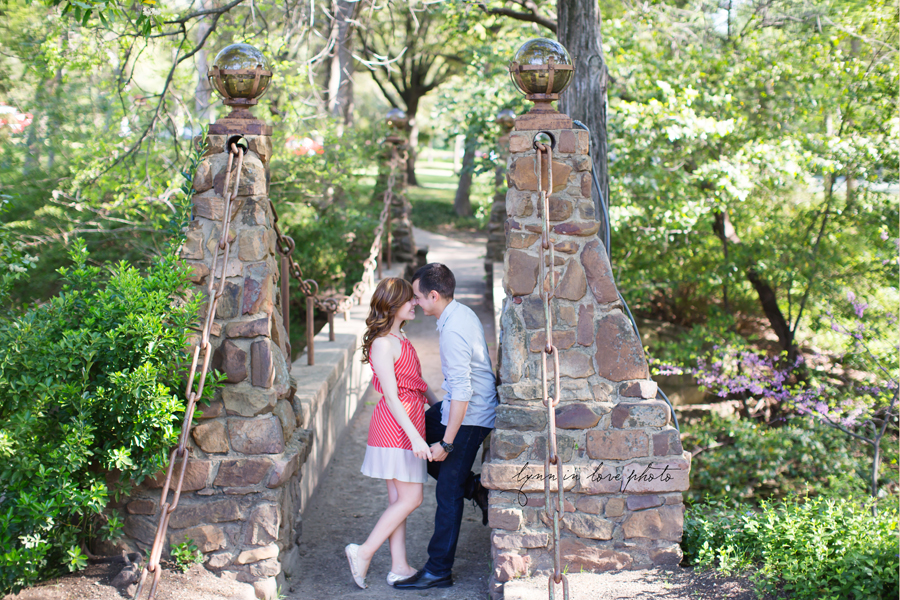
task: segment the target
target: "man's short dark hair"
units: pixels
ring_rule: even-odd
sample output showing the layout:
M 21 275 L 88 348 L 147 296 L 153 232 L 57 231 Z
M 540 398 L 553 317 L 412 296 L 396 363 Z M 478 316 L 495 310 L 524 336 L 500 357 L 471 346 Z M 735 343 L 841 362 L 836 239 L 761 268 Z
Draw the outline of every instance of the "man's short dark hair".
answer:
M 412 278 L 412 283 L 419 281 L 419 288 L 421 293 L 426 296 L 432 291 L 436 291 L 438 295 L 445 299 L 452 300 L 454 296 L 456 282 L 453 273 L 446 265 L 439 263 L 429 263 L 417 269 Z

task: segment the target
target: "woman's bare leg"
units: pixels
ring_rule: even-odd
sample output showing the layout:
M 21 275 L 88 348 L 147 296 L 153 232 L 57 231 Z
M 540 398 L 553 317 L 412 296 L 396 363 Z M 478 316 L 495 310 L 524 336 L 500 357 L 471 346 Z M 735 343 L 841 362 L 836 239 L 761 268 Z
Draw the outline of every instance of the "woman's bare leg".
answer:
M 397 558 L 394 553 L 394 533 L 402 526 L 401 537 L 402 543 L 398 544 L 402 547 L 403 560 L 405 564 L 405 520 L 423 501 L 423 484 L 389 480 L 389 500 L 391 495 L 390 484 L 394 484 L 397 494 L 397 500 L 392 502 L 381 516 L 364 544 L 360 545 L 358 553 L 362 575 L 364 577 L 373 556 L 376 551 L 386 540 L 391 539 L 392 564 L 398 567 L 403 567 L 395 562 Z M 410 569 L 402 573 L 394 572 L 398 574 L 406 574 Z

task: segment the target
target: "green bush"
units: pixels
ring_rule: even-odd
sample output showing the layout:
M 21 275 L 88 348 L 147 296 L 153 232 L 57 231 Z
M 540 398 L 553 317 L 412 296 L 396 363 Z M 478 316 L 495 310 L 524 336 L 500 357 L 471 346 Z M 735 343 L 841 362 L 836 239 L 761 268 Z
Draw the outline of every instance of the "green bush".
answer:
M 866 478 L 871 459 L 842 433 L 809 417 L 791 416 L 778 427 L 768 426 L 753 420 L 724 418 L 713 414 L 694 423 L 684 425 L 684 448 L 693 452 L 702 449 L 692 460 L 690 499 L 697 500 L 705 497 L 756 500 L 773 497 L 782 497 L 795 492 L 836 495 L 866 493 Z
M 93 536 L 115 537 L 122 526 L 117 514 L 103 515 L 110 492 L 124 491 L 130 479 L 138 482 L 160 470 L 167 462 L 169 449 L 176 443 L 184 410 L 182 382 L 190 326 L 194 325 L 200 299 L 187 297 L 187 268 L 177 259 L 181 238 L 177 236 L 144 273 L 123 261 L 109 268 L 91 266 L 84 242 L 78 239 L 71 251 L 72 269 L 59 268 L 64 283 L 62 291 L 44 304 L 0 322 L 0 594 L 23 587 L 59 572 L 66 565 L 73 571 L 87 564 L 82 547 Z M 177 231 L 190 208 L 190 181 L 174 224 Z M 208 399 L 215 388 L 215 376 L 203 394 Z M 120 473 L 118 486 L 109 472 Z
M 878 516 L 872 516 L 872 499 L 858 501 L 852 498 L 814 498 L 805 500 L 794 497 L 773 503 L 762 502 L 758 510 L 748 505 L 717 502 L 694 505 L 685 516 L 683 548 L 685 559 L 691 564 L 702 567 L 714 567 L 726 573 L 755 569 L 751 577 L 759 593 L 772 592 L 779 586 L 799 600 L 896 599 L 900 590 L 898 551 L 898 512 L 896 499 L 880 503 Z

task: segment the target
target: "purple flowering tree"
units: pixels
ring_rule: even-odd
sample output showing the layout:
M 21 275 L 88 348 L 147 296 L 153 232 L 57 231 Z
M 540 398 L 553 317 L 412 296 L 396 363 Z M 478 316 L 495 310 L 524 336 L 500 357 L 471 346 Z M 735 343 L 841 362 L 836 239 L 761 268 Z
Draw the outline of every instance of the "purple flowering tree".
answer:
M 699 384 L 722 398 L 769 398 L 794 413 L 810 416 L 841 431 L 851 438 L 871 447 L 873 454 L 869 481 L 870 493 L 877 498 L 882 441 L 886 434 L 898 430 L 898 378 L 897 345 L 886 340 L 896 340 L 896 318 L 889 314 L 866 318 L 868 304 L 858 300 L 851 292 L 847 297 L 853 313 L 843 319 L 827 312 L 832 321 L 832 330 L 845 340 L 845 352 L 837 362 L 847 368 L 840 372 L 838 363 L 809 370 L 815 375 L 810 379 L 796 377 L 804 361 L 802 356 L 787 364 L 783 357 L 770 357 L 743 347 L 714 347 L 712 357 L 698 360 L 696 366 L 689 370 Z M 659 372 L 673 373 L 673 367 L 658 364 Z M 855 375 L 847 376 L 846 371 L 852 371 Z

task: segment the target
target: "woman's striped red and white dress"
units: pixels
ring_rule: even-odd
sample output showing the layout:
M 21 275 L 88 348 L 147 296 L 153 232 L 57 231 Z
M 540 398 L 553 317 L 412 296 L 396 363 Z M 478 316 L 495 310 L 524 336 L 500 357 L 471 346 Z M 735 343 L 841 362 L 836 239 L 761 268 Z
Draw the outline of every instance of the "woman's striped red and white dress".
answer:
M 373 375 L 373 386 L 382 397 L 376 406 L 369 428 L 366 454 L 361 470 L 364 475 L 384 479 L 395 479 L 406 482 L 425 483 L 427 479 L 427 465 L 425 460 L 416 458 L 412 451 L 411 442 L 391 413 L 383 396 L 382 387 L 377 375 Z M 427 385 L 421 376 L 421 366 L 414 348 L 407 338 L 399 338 L 401 342 L 401 355 L 393 365 L 397 382 L 399 399 L 420 435 L 425 438 L 425 410 Z

